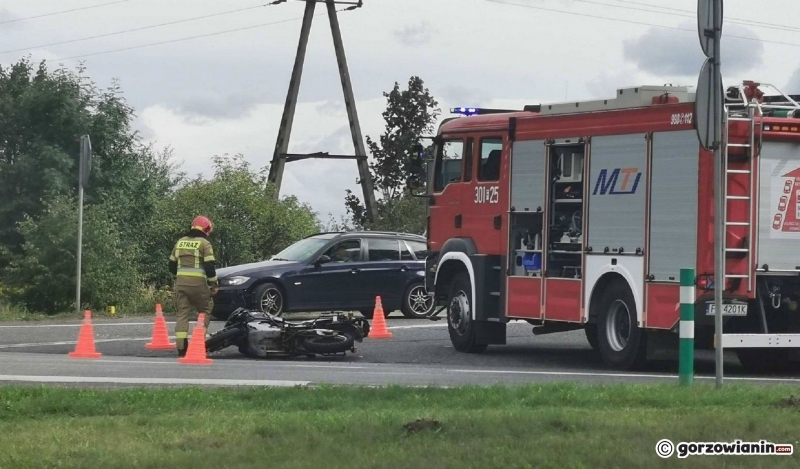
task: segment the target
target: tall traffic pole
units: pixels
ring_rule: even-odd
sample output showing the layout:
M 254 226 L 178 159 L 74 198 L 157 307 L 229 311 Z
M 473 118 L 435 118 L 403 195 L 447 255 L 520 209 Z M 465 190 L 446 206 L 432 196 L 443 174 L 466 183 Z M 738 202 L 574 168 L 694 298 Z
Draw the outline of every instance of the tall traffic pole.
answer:
M 83 220 L 84 189 L 82 184 L 79 184 L 78 211 L 77 260 L 76 285 L 76 312 L 81 313 L 81 287 L 82 265 L 82 242 Z
M 83 135 L 80 139 L 79 164 L 78 199 L 78 221 L 77 246 L 76 289 L 76 313 L 81 314 L 81 289 L 82 267 L 82 246 L 84 199 L 84 187 L 88 182 L 90 170 L 91 156 L 91 144 L 89 135 Z
M 713 88 L 715 96 L 719 96 L 719 102 L 714 99 L 714 157 L 716 165 L 716 172 L 715 195 L 716 200 L 715 217 L 715 243 L 716 247 L 715 260 L 715 286 L 714 291 L 715 313 L 715 350 L 716 372 L 716 387 L 721 389 L 723 381 L 723 348 L 722 297 L 726 284 L 725 272 L 726 216 L 726 181 L 727 177 L 726 158 L 723 157 L 722 126 L 725 121 L 723 117 L 723 95 L 717 95 L 716 91 L 722 89 L 720 46 L 722 19 L 722 2 L 713 1 L 713 19 L 714 47 L 713 58 L 715 70 Z

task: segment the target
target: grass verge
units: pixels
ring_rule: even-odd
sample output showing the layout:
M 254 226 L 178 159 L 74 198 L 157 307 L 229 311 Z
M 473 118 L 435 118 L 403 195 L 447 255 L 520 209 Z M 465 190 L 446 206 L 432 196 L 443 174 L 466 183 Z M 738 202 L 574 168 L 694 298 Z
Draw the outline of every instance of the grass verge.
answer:
M 161 304 L 165 314 L 174 314 L 176 310 L 173 294 L 169 288 L 165 287 L 158 289 L 152 286 L 147 286 L 132 292 L 115 301 L 109 302 L 108 306 L 90 308 L 93 318 L 120 318 L 149 316 L 154 314 L 156 304 Z M 83 317 L 83 312 L 67 311 L 48 314 L 27 309 L 23 304 L 13 301 L 15 297 L 20 302 L 19 293 L 12 294 L 0 284 L 0 322 L 79 319 Z M 110 311 L 112 305 L 114 309 L 113 315 Z
M 442 388 L 368 388 L 346 387 L 239 389 L 235 390 L 186 388 L 170 389 L 81 390 L 52 387 L 0 387 L 0 434 L 3 438 L 0 467 L 29 468 L 228 468 L 263 467 L 278 468 L 603 468 L 676 467 L 710 468 L 729 467 L 799 467 L 800 456 L 707 456 L 661 459 L 655 453 L 656 442 L 666 437 L 675 442 L 761 440 L 797 445 L 800 401 L 789 398 L 798 388 L 778 386 L 760 387 L 730 385 L 719 391 L 702 384 L 690 389 L 667 385 L 585 386 L 563 383 L 544 385 Z M 406 425 L 422 418 L 436 423 Z
M 76 320 L 83 318 L 83 313 L 69 312 L 65 312 L 53 314 L 48 314 L 37 312 L 31 312 L 24 308 L 5 303 L 0 302 L 0 322 L 30 322 L 39 321 Z M 155 311 L 127 311 L 123 313 L 110 314 L 107 310 L 92 310 L 92 318 L 112 319 L 130 317 L 139 317 L 147 315 L 153 315 Z

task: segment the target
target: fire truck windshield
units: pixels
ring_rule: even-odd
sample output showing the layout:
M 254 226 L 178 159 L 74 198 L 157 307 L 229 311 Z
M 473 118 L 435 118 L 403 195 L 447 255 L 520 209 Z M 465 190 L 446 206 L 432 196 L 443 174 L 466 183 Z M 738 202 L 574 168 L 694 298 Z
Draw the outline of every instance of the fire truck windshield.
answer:
M 454 139 L 450 140 L 444 140 L 437 148 L 434 173 L 434 192 L 441 192 L 448 184 L 461 181 L 464 142 L 460 139 Z

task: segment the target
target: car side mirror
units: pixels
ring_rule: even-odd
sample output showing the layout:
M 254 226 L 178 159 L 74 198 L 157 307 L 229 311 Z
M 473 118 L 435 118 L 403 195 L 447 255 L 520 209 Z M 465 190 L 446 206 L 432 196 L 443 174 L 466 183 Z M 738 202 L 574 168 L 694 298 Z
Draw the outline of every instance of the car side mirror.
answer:
M 326 255 L 323 255 L 319 257 L 315 263 L 318 266 L 327 263 L 331 262 L 331 258 L 330 257 Z

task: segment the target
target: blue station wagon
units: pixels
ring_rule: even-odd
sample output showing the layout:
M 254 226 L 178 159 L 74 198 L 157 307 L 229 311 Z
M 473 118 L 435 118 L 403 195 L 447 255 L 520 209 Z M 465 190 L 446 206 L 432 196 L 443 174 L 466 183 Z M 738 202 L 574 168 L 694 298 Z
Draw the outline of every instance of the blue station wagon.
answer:
M 217 269 L 220 286 L 218 294 L 214 298 L 213 317 L 224 319 L 235 309 L 242 307 L 280 315 L 285 312 L 305 312 L 330 310 L 360 311 L 367 319 L 372 317 L 377 296 L 381 297 L 384 313 L 400 310 L 406 317 L 421 318 L 433 310 L 433 298 L 427 293 L 424 283 L 425 257 L 427 253 L 426 239 L 418 235 L 389 232 L 348 232 L 322 233 L 305 238 L 291 245 L 267 261 Z

